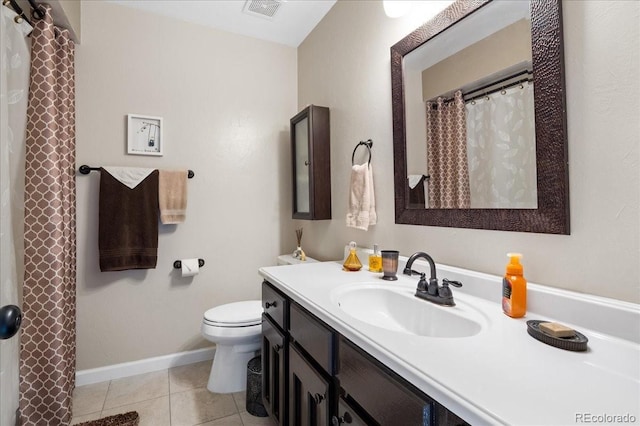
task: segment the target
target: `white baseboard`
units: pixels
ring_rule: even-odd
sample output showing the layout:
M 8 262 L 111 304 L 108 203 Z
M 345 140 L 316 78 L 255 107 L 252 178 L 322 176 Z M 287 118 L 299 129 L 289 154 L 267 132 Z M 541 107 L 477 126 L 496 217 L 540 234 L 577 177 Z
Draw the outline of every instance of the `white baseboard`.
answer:
M 78 371 L 76 373 L 76 386 L 81 386 L 135 375 L 162 370 L 174 367 L 213 359 L 215 351 L 215 347 L 206 348 L 172 354 L 102 367 Z

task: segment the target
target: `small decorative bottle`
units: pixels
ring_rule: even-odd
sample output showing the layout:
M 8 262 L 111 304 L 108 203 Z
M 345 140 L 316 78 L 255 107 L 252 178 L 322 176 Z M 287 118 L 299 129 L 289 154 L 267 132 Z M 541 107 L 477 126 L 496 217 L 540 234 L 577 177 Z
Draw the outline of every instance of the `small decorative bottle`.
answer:
M 358 271 L 363 267 L 356 253 L 357 244 L 353 241 L 349 243 L 349 248 L 350 252 L 348 256 L 343 265 L 343 269 L 347 271 Z
M 373 249 L 373 254 L 369 255 L 369 271 L 374 272 L 382 272 L 382 258 L 377 244 L 374 244 Z

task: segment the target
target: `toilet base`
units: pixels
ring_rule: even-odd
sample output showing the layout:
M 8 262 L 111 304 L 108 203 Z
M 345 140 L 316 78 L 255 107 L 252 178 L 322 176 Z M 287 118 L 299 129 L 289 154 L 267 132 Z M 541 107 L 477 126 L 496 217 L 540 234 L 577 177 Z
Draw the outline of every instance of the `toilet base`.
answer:
M 246 390 L 247 370 L 247 364 L 255 355 L 260 348 L 260 343 L 259 339 L 256 343 L 230 346 L 217 344 L 207 388 L 210 391 L 216 393 L 233 393 Z

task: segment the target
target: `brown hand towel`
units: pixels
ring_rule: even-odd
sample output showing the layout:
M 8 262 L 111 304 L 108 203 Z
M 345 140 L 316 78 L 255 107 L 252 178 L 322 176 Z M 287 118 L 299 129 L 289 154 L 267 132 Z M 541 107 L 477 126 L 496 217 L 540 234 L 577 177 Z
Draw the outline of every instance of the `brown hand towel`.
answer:
M 411 181 L 409 183 L 409 207 L 426 209 L 425 200 L 425 187 L 423 183 L 426 176 L 422 175 L 419 179 L 417 185 L 416 183 L 413 187 Z
M 183 170 L 177 171 L 159 170 L 159 200 L 160 216 L 162 224 L 172 224 L 183 223 L 186 218 L 187 194 L 187 188 L 188 170 Z
M 152 269 L 156 267 L 158 242 L 158 171 L 155 170 L 136 186 L 132 189 L 128 187 L 115 178 L 105 169 L 101 169 L 99 204 L 99 258 L 101 271 L 115 271 L 131 269 Z

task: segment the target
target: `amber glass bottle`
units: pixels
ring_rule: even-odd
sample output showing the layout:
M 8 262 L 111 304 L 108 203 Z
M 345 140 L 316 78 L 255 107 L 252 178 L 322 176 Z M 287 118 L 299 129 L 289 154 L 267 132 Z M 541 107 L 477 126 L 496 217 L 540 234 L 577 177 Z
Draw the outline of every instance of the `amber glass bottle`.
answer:
M 351 241 L 349 245 L 349 250 L 350 252 L 348 256 L 343 265 L 343 269 L 347 271 L 358 271 L 363 267 L 357 255 L 356 250 L 357 246 L 355 242 Z
M 518 318 L 523 317 L 526 313 L 526 288 L 527 282 L 523 275 L 523 268 L 520 262 L 522 254 L 518 253 L 508 253 L 507 255 L 510 259 L 509 263 L 506 267 L 506 272 L 503 281 L 502 308 L 505 314 L 514 318 Z
M 373 252 L 369 257 L 369 271 L 374 272 L 382 272 L 382 258 L 377 244 L 374 244 Z

